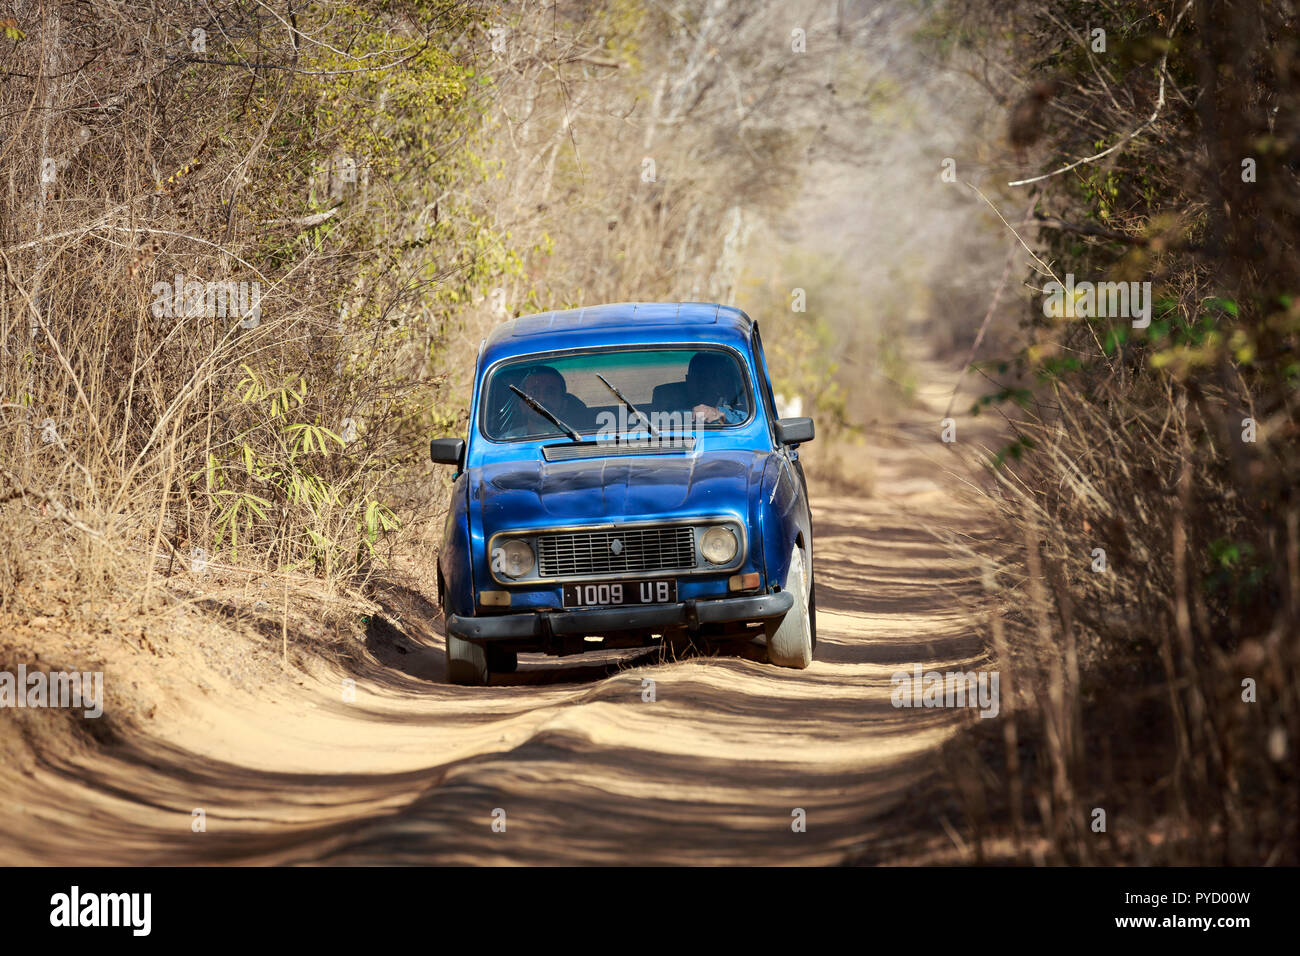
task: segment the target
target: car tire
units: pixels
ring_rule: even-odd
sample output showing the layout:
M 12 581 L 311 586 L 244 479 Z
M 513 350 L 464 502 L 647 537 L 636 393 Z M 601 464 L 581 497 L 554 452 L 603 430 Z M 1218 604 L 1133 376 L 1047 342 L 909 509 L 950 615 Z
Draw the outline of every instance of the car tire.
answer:
M 811 638 L 811 647 L 814 654 L 817 646 L 816 592 L 815 573 L 809 585 L 809 618 Z
M 470 686 L 486 686 L 489 682 L 491 671 L 489 667 L 487 648 L 446 633 L 446 660 L 448 681 L 452 684 Z
M 814 641 L 811 598 L 812 594 L 802 550 L 795 546 L 792 552 L 786 588 L 795 594 L 794 605 L 779 619 L 765 621 L 768 662 L 774 665 L 804 670 L 811 663 Z

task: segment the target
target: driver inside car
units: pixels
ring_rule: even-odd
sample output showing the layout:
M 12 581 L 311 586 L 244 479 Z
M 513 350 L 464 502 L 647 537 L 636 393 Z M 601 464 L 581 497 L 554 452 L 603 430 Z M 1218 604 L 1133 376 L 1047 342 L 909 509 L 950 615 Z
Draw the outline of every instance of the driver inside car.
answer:
M 725 355 L 714 352 L 698 352 L 689 362 L 686 378 L 687 392 L 693 405 L 692 412 L 701 423 L 739 424 L 747 418 L 748 410 L 741 397 L 741 385 L 734 362 Z

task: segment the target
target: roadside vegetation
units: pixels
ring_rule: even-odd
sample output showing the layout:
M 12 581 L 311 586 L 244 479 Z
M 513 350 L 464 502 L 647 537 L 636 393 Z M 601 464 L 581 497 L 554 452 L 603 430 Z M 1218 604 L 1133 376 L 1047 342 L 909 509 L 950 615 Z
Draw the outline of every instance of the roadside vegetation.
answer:
M 970 0 L 929 3 L 640 2 L 476 3 L 442 0 L 94 4 L 0 0 L 0 618 L 69 631 L 58 615 L 116 604 L 115 633 L 184 606 L 227 612 L 262 615 L 262 632 L 308 647 L 316 618 L 353 624 L 379 576 L 399 575 L 429 596 L 449 476 L 427 463 L 428 438 L 465 430 L 468 380 L 482 335 L 509 316 L 615 300 L 705 300 L 739 304 L 761 320 L 778 392 L 818 418 L 820 442 L 889 431 L 880 403 L 907 403 L 921 387 L 906 344 L 924 340 L 946 357 L 975 359 L 963 382 L 985 390 L 973 407 L 953 406 L 962 451 L 997 427 L 984 459 L 1005 533 L 977 549 L 989 565 L 983 616 L 1006 697 L 1001 715 L 953 743 L 949 794 L 965 823 L 962 860 L 1296 864 L 1300 815 L 1300 522 L 1295 391 L 1300 381 L 1300 32 L 1294 3 Z M 1150 284 L 1150 321 L 1043 312 L 1044 286 L 1066 278 Z M 849 455 L 826 474 L 861 491 L 869 468 Z M 28 655 L 3 639 L 0 666 Z
M 597 4 L 518 5 L 410 1 L 354 4 L 146 3 L 110 8 L 17 2 L 0 10 L 0 154 L 9 173 L 0 222 L 0 534 L 0 611 L 42 614 L 44 588 L 156 601 L 161 578 L 196 583 L 206 574 L 247 572 L 350 589 L 404 558 L 418 572 L 437 542 L 447 477 L 427 464 L 427 438 L 464 429 L 466 379 L 484 331 L 509 316 L 600 301 L 734 298 L 747 232 L 798 190 L 794 160 L 814 134 L 791 120 L 789 106 L 820 92 L 827 61 L 801 74 L 781 51 L 790 29 L 771 4 L 740 12 L 716 1 L 698 11 L 618 0 Z
M 1034 254 L 1030 267 L 1013 278 L 1032 290 L 1023 307 L 1019 347 L 980 355 L 986 393 L 974 410 L 1004 418 L 1009 437 L 988 456 L 999 482 L 998 506 L 1009 529 L 987 583 L 993 603 L 989 627 L 1005 688 L 1014 688 L 1016 707 L 998 726 L 979 728 L 988 746 L 954 776 L 967 821 L 971 858 L 1096 863 L 1296 864 L 1300 813 L 1300 504 L 1296 497 L 1300 308 L 1300 37 L 1293 3 L 1001 3 L 961 0 L 942 10 L 930 30 L 936 54 L 987 90 L 1006 110 L 1004 186 L 985 189 Z M 1044 311 L 1042 289 L 1069 274 L 1078 282 L 1150 283 L 1150 318 Z

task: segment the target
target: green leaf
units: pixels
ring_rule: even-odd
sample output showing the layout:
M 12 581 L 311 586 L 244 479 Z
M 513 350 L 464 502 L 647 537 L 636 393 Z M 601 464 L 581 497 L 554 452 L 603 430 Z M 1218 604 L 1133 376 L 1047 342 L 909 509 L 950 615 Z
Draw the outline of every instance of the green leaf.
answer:
M 1115 353 L 1117 349 L 1123 345 L 1127 340 L 1127 326 L 1122 324 L 1110 327 L 1103 344 L 1103 350 L 1105 354 L 1110 355 Z
M 1233 317 L 1237 317 L 1239 313 L 1238 304 L 1234 301 L 1229 299 L 1218 297 L 1213 297 L 1206 300 L 1205 305 L 1210 308 L 1217 308 Z

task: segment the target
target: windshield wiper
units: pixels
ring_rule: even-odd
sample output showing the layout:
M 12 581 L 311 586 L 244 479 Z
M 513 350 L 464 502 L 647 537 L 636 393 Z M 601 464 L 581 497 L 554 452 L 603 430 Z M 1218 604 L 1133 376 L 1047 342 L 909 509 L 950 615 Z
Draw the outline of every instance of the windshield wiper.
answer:
M 580 434 L 550 411 L 537 400 L 512 384 L 508 387 L 517 395 L 532 409 L 546 418 L 572 438 L 576 443 L 583 440 Z
M 659 431 L 652 423 L 649 418 L 627 399 L 619 389 L 610 382 L 600 373 L 596 373 L 596 377 L 615 395 L 617 399 L 644 422 L 651 433 L 655 438 L 659 437 Z

